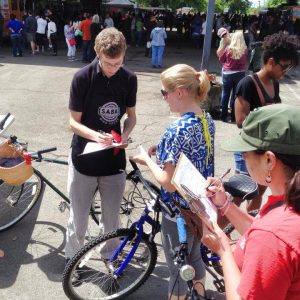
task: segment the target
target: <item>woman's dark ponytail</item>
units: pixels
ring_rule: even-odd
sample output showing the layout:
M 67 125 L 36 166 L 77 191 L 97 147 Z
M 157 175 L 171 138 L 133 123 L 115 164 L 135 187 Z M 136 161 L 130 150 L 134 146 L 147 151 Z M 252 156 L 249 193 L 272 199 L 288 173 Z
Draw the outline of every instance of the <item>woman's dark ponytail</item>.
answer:
M 286 198 L 287 206 L 293 209 L 296 213 L 300 213 L 300 170 L 298 170 L 294 175 L 287 187 Z

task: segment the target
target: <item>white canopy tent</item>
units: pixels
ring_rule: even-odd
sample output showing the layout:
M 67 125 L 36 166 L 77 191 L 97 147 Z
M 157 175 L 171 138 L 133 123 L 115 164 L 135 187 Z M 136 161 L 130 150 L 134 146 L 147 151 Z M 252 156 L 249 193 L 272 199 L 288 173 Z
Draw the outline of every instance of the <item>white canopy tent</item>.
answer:
M 102 4 L 108 6 L 123 7 L 132 7 L 132 8 L 134 7 L 134 3 L 133 3 L 128 0 L 112 0 L 106 3 L 104 3 Z

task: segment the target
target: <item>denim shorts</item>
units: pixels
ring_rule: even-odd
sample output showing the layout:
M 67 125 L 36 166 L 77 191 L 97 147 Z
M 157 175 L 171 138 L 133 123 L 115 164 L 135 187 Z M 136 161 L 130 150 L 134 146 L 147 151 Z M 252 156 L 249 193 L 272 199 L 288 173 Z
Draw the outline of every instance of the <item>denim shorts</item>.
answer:
M 240 174 L 244 174 L 248 175 L 249 174 L 246 166 L 246 162 L 243 158 L 242 156 L 242 152 L 235 152 L 234 155 L 235 162 L 235 166 L 236 172 Z

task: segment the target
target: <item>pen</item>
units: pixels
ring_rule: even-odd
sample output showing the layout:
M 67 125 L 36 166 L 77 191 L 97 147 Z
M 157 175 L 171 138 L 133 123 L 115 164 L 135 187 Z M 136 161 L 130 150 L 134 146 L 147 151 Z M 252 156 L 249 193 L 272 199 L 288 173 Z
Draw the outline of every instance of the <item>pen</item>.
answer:
M 230 168 L 228 169 L 222 174 L 220 175 L 222 176 L 216 177 L 218 178 L 211 183 L 206 188 L 207 192 L 209 189 L 209 187 L 213 186 L 215 183 L 222 179 L 228 174 L 229 174 L 231 170 Z
M 108 133 L 101 130 L 98 130 L 98 132 L 107 137 L 112 137 L 112 135 Z

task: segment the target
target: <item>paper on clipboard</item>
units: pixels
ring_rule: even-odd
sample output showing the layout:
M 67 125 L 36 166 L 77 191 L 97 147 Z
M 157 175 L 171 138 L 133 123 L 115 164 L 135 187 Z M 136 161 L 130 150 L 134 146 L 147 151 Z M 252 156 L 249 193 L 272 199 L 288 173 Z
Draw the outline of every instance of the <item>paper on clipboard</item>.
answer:
M 125 145 L 129 144 L 127 143 L 114 143 L 114 142 L 111 144 L 110 145 L 93 142 L 88 142 L 85 147 L 83 153 L 79 154 L 82 155 L 88 154 L 92 153 L 109 149 L 114 148 Z
M 187 157 L 182 152 L 177 165 L 172 179 L 172 183 L 180 194 L 186 200 L 190 207 L 192 211 L 197 211 L 197 213 L 205 223 L 208 227 L 212 228 L 211 223 L 217 221 L 217 210 L 215 206 L 206 196 L 206 180 Z M 195 207 L 192 207 L 191 199 L 194 204 Z

